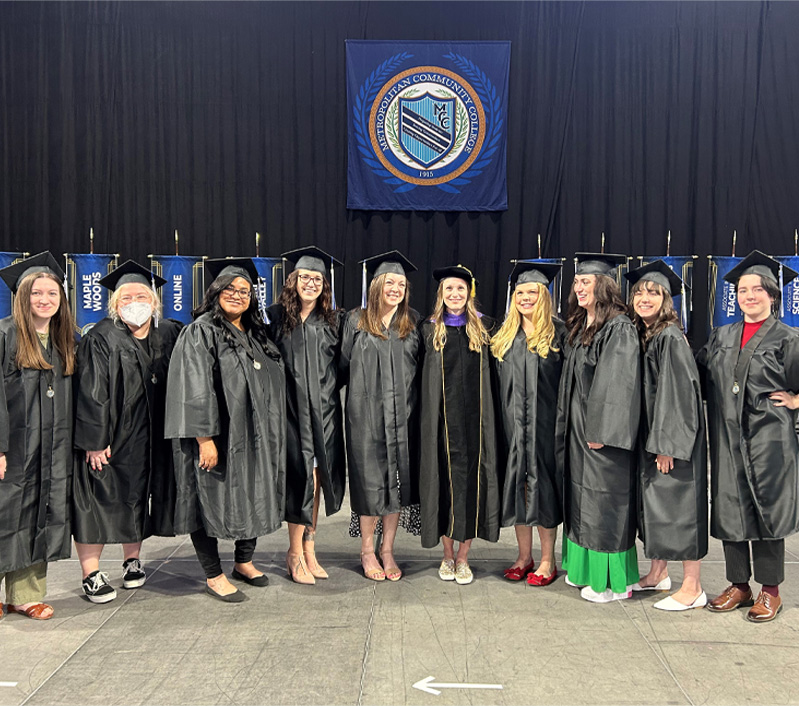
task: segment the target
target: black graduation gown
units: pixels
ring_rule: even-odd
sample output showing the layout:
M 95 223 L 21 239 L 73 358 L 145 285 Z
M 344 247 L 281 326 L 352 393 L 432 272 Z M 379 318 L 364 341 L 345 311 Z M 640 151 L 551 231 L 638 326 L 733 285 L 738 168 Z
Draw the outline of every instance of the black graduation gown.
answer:
M 692 352 L 683 334 L 676 325 L 670 325 L 650 340 L 643 358 L 642 375 L 644 404 L 640 430 L 639 464 L 641 502 L 639 527 L 646 558 L 668 560 L 698 560 L 706 555 L 708 546 L 707 457 L 704 414 L 699 377 Z M 658 454 L 674 457 L 674 468 L 666 474 L 660 472 L 655 465 Z
M 446 326 L 447 337 L 442 351 L 435 351 L 433 344 L 434 323 L 426 320 L 420 327 L 425 350 L 422 371 L 421 404 L 421 460 L 420 465 L 421 541 L 423 547 L 435 547 L 443 535 L 461 542 L 477 537 L 494 542 L 498 541 L 500 528 L 500 506 L 493 382 L 489 346 L 484 344 L 479 352 L 470 351 L 465 326 Z M 494 323 L 488 316 L 481 320 L 488 331 L 492 331 Z
M 773 319 L 770 328 L 755 350 L 752 358 L 739 383 L 740 394 L 733 394 L 734 374 L 742 339 L 743 321 L 715 329 L 697 357 L 706 391 L 711 470 L 711 534 L 721 540 L 738 541 L 782 539 L 799 531 L 799 444 L 795 430 L 796 412 L 784 407 L 775 407 L 768 395 L 776 390 L 799 391 L 799 330 Z
M 502 423 L 504 448 L 505 468 L 502 498 L 502 526 L 523 525 L 556 528 L 562 521 L 562 477 L 558 471 L 555 455 L 555 428 L 558 391 L 564 355 L 565 324 L 554 318 L 555 335 L 550 352 L 545 359 L 528 349 L 524 331 L 520 328 L 503 361 L 496 360 L 499 391 L 497 405 Z
M 177 342 L 170 367 L 168 380 L 166 437 L 172 439 L 177 487 L 175 532 L 182 535 L 204 527 L 208 536 L 223 539 L 248 539 L 269 534 L 280 527 L 285 511 L 285 492 L 286 430 L 284 366 L 276 347 L 270 342 L 266 349 L 250 334 L 244 334 L 225 322 L 222 327 L 214 324 L 211 313 L 206 313 L 184 328 Z M 197 437 L 213 437 L 218 453 L 218 465 L 210 471 L 200 468 Z
M 324 497 L 326 514 L 331 516 L 341 508 L 346 485 L 346 468 L 344 451 L 343 422 L 338 380 L 338 362 L 340 350 L 340 334 L 345 313 L 337 313 L 336 327 L 332 328 L 324 319 L 314 311 L 288 335 L 282 329 L 284 309 L 281 304 L 274 304 L 267 309 L 270 335 L 282 354 L 286 369 L 287 421 L 286 521 L 310 526 L 313 521 L 313 497 L 314 493 L 313 462 L 316 457 L 319 483 Z
M 387 339 L 382 339 L 357 328 L 362 310 L 353 310 L 345 318 L 340 363 L 343 379 L 347 379 L 346 410 L 346 445 L 351 507 L 356 515 L 381 516 L 399 512 L 401 508 L 418 504 L 418 476 L 415 468 L 418 457 L 418 369 L 421 353 L 421 340 L 418 330 L 414 329 L 404 340 L 400 338 L 392 320 Z M 412 312 L 414 321 L 418 321 L 418 313 Z
M 568 538 L 580 547 L 603 553 L 616 553 L 628 550 L 635 543 L 636 513 L 637 460 L 635 449 L 641 405 L 640 345 L 636 329 L 627 316 L 622 313 L 606 323 L 587 347 L 578 340 L 569 347 L 562 372 L 556 428 L 556 453 L 564 484 L 564 529 Z M 603 448 L 595 450 L 587 448 L 589 442 L 605 444 Z
M 72 379 L 64 375 L 60 357 L 50 343 L 44 357 L 55 367 L 49 371 L 18 368 L 15 361 L 17 350 L 17 330 L 12 317 L 0 320 L 0 363 L 2 367 L 3 383 L 0 387 L 0 451 L 6 454 L 7 468 L 4 481 L 0 481 L 0 574 L 29 567 L 41 563 L 70 557 L 71 541 L 69 504 L 71 493 L 72 461 Z M 54 393 L 52 397 L 46 396 L 50 385 Z
M 146 347 L 140 345 L 125 324 L 106 318 L 93 327 L 80 341 L 77 360 L 75 430 L 74 445 L 76 449 L 73 491 L 73 533 L 76 541 L 83 543 L 134 543 L 153 535 L 174 537 L 173 518 L 175 497 L 174 476 L 170 443 L 164 440 L 164 420 L 167 373 L 171 354 L 183 324 L 172 320 L 160 320 L 158 328 L 151 324 Z M 109 446 L 111 451 L 110 462 L 100 471 L 93 470 L 85 460 L 85 451 L 99 451 Z

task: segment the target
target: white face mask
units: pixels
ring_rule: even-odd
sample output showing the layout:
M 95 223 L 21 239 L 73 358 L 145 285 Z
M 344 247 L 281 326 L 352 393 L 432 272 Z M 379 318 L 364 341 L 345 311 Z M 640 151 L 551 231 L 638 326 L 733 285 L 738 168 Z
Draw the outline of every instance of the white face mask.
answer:
M 150 303 L 144 302 L 132 302 L 119 308 L 119 312 L 120 318 L 126 323 L 136 327 L 140 327 L 152 317 L 154 309 Z

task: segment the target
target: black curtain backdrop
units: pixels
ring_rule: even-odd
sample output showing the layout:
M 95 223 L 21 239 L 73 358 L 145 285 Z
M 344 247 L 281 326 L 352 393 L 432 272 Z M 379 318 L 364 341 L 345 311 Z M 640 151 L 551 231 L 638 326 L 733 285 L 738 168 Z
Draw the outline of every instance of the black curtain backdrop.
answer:
M 672 233 L 671 254 L 697 254 L 694 343 L 705 337 L 707 254 L 731 254 L 732 230 L 738 231 L 737 255 L 756 247 L 776 255 L 793 253 L 793 231 L 799 224 L 799 139 L 799 4 L 784 2 L 8 2 L 0 3 L 0 250 L 88 251 L 90 226 L 96 233 L 95 250 L 143 260 L 148 253 L 173 253 L 173 230 L 180 229 L 182 254 L 254 255 L 255 231 L 263 233 L 262 256 L 314 242 L 346 262 L 342 301 L 348 308 L 359 303 L 359 259 L 396 247 L 421 267 L 412 277 L 412 305 L 427 313 L 434 293 L 431 268 L 458 261 L 472 267 L 480 280 L 479 295 L 487 312 L 502 314 L 510 258 L 537 256 L 536 234 L 541 232 L 545 258 L 598 249 L 603 230 L 608 253 L 665 254 L 667 229 Z M 346 210 L 346 104 L 344 42 L 349 39 L 511 40 L 512 46 L 508 132 L 508 211 L 499 213 L 367 212 Z

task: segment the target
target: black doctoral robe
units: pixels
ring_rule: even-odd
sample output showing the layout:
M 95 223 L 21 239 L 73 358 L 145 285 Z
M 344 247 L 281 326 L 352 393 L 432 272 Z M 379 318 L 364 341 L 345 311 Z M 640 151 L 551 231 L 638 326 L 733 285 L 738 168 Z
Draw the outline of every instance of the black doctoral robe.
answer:
M 249 539 L 269 534 L 280 527 L 285 510 L 286 414 L 284 366 L 277 349 L 270 341 L 265 349 L 250 333 L 244 334 L 226 322 L 221 326 L 214 324 L 211 313 L 206 313 L 184 328 L 177 342 L 170 367 L 168 380 L 166 437 L 172 439 L 177 487 L 175 530 L 177 534 L 190 533 L 203 527 L 209 536 L 224 539 Z M 197 437 L 213 437 L 218 453 L 218 465 L 210 471 L 200 468 Z
M 707 455 L 704 414 L 699 377 L 691 350 L 683 334 L 676 325 L 670 325 L 650 340 L 643 358 L 642 374 L 644 403 L 640 429 L 639 464 L 641 502 L 639 528 L 646 558 L 668 560 L 700 560 L 708 551 Z M 655 465 L 658 454 L 674 457 L 674 468 L 666 474 L 660 472 Z
M 83 543 L 135 543 L 151 535 L 174 536 L 173 519 L 175 496 L 174 476 L 170 443 L 164 440 L 165 393 L 169 361 L 182 324 L 171 320 L 160 320 L 158 328 L 151 324 L 146 345 L 139 344 L 126 325 L 106 317 L 80 339 L 75 386 L 76 405 L 74 445 L 76 449 L 73 491 L 73 533 L 76 541 Z M 111 451 L 109 464 L 100 471 L 93 470 L 85 461 L 85 452 L 102 450 L 109 446 Z
M 421 354 L 421 342 L 418 330 L 414 329 L 404 340 L 400 339 L 393 319 L 387 333 L 388 339 L 382 339 L 357 328 L 362 310 L 353 310 L 345 318 L 340 365 L 343 377 L 347 382 L 346 407 L 346 442 L 351 508 L 355 515 L 381 516 L 400 512 L 400 508 L 419 504 L 417 463 L 418 456 L 418 366 Z M 418 313 L 412 312 L 414 322 L 418 320 Z
M 0 481 L 0 574 L 25 568 L 41 563 L 70 557 L 71 547 L 70 514 L 69 510 L 72 470 L 72 422 L 73 410 L 71 377 L 64 376 L 60 357 L 50 344 L 45 353 L 45 359 L 54 366 L 52 370 L 19 369 L 16 364 L 17 330 L 12 317 L 0 320 L 0 363 L 2 367 L 3 383 L 0 387 L 0 451 L 6 454 L 7 467 L 4 480 Z M 53 397 L 46 395 L 51 386 Z
M 434 323 L 426 320 L 420 328 L 424 345 L 421 396 L 421 440 L 420 485 L 422 547 L 435 547 L 443 535 L 462 542 L 477 537 L 494 542 L 498 540 L 500 527 L 500 507 L 493 375 L 489 347 L 484 344 L 479 352 L 470 351 L 465 326 L 446 326 L 447 335 L 444 347 L 440 352 L 433 348 Z M 488 331 L 492 331 L 494 323 L 488 316 L 481 320 Z
M 799 531 L 799 444 L 795 430 L 796 412 L 784 407 L 775 407 L 768 394 L 785 389 L 795 394 L 799 389 L 799 330 L 771 318 L 762 325 L 769 328 L 739 380 L 740 392 L 734 395 L 733 388 L 743 329 L 743 321 L 716 328 L 697 356 L 706 391 L 711 471 L 711 534 L 718 539 L 730 541 L 782 539 Z M 746 347 L 756 343 L 751 339 Z
M 563 521 L 562 504 L 562 477 L 558 471 L 555 454 L 555 426 L 559 385 L 564 355 L 565 326 L 562 321 L 553 318 L 555 337 L 547 357 L 543 358 L 528 349 L 525 334 L 521 327 L 502 361 L 496 360 L 499 393 L 496 405 L 502 422 L 505 466 L 502 500 L 502 526 L 523 525 L 555 528 Z
M 343 422 L 338 380 L 338 369 L 340 349 L 340 334 L 343 324 L 344 312 L 337 312 L 335 328 L 331 327 L 316 311 L 287 335 L 283 329 L 284 310 L 281 304 L 274 304 L 268 308 L 270 336 L 280 350 L 286 367 L 287 425 L 286 521 L 298 524 L 311 525 L 313 521 L 313 505 L 314 487 L 313 470 L 315 457 L 318 470 L 318 479 L 325 501 L 326 515 L 332 515 L 341 508 L 346 485 L 346 467 L 344 449 Z
M 637 331 L 627 316 L 622 313 L 604 324 L 589 346 L 581 344 L 578 337 L 568 350 L 562 373 L 556 428 L 556 453 L 564 484 L 564 529 L 569 540 L 581 547 L 602 553 L 620 553 L 633 546 L 636 534 L 637 459 L 635 450 L 641 406 L 640 346 Z M 588 442 L 604 444 L 603 449 L 589 449 Z

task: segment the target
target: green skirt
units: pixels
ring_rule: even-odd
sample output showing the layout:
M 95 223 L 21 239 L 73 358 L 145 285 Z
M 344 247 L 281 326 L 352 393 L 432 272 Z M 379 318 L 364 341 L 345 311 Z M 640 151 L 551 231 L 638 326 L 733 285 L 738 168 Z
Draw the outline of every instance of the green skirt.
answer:
M 609 588 L 616 593 L 625 593 L 629 586 L 639 581 L 636 545 L 623 552 L 613 553 L 604 553 L 580 547 L 564 536 L 562 548 L 562 567 L 571 582 L 580 586 L 587 585 L 600 594 Z

